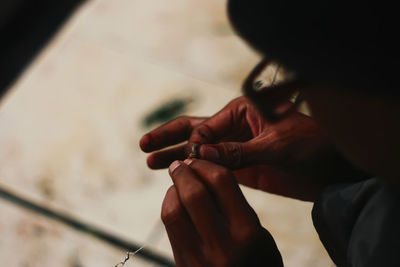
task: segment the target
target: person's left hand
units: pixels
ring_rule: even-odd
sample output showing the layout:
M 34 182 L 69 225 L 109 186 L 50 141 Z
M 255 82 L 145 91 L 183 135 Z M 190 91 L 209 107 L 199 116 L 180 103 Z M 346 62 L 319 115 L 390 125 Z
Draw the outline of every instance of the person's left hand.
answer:
M 177 266 L 267 266 L 271 267 L 283 266 L 281 256 L 271 235 L 261 225 L 254 211 L 249 205 L 243 195 L 231 171 L 223 167 L 207 161 L 194 159 L 183 162 L 177 161 L 171 164 L 169 171 L 174 184 L 168 191 L 163 202 L 161 216 L 167 231 Z

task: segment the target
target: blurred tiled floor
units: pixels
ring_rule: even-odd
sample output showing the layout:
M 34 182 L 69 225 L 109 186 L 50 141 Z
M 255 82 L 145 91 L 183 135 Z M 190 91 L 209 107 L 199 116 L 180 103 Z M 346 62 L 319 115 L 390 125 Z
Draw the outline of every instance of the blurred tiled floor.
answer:
M 36 60 L 3 101 L 0 112 L 0 183 L 34 200 L 67 212 L 135 242 L 143 243 L 165 255 L 172 255 L 164 232 L 156 239 L 148 240 L 160 227 L 159 216 L 161 203 L 166 190 L 171 183 L 165 171 L 149 171 L 145 164 L 145 155 L 138 149 L 138 140 L 147 129 L 142 126 L 143 117 L 155 107 L 179 96 L 193 96 L 194 100 L 187 113 L 197 115 L 211 115 L 239 94 L 241 81 L 258 58 L 231 30 L 225 14 L 225 1 L 206 0 L 200 1 L 175 0 L 165 1 L 143 0 L 91 0 L 74 15 L 57 37 Z M 125 252 L 110 247 L 92 238 L 73 231 L 57 223 L 17 208 L 0 199 L 0 266 L 11 266 L 113 266 L 125 256 Z M 309 204 L 245 189 L 245 194 L 260 216 L 263 223 L 274 235 L 282 252 L 287 266 L 331 266 L 331 262 L 319 242 L 311 221 Z M 147 266 L 145 262 L 137 260 L 125 266 Z

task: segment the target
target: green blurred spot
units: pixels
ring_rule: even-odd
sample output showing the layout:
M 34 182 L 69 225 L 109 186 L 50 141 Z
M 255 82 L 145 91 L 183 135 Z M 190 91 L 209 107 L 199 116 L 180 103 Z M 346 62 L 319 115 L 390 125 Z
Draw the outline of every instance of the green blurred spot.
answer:
M 185 112 L 186 112 L 188 105 L 194 100 L 190 98 L 191 99 L 185 98 L 187 99 L 175 99 L 168 102 L 158 107 L 151 112 L 143 119 L 142 124 L 145 127 L 149 127 L 155 124 L 161 124 L 169 121 L 177 117 Z

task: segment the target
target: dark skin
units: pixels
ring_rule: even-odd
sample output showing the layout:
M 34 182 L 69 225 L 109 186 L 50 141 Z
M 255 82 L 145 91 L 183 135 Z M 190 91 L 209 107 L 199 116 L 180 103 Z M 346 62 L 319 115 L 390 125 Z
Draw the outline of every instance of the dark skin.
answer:
M 236 201 L 223 206 L 211 201 L 207 203 L 213 207 L 198 220 L 190 216 L 196 208 L 184 204 L 184 199 L 199 192 L 216 192 L 216 183 L 206 183 L 213 175 L 215 164 L 224 170 L 217 180 L 227 180 L 228 176 L 245 185 L 280 195 L 311 201 L 328 185 L 376 176 L 392 184 L 391 188 L 400 192 L 400 170 L 399 165 L 400 138 L 398 92 L 397 76 L 390 71 L 396 64 L 395 50 L 390 49 L 393 44 L 392 20 L 378 5 L 364 5 L 361 13 L 359 5 L 352 6 L 341 3 L 314 1 L 309 2 L 253 1 L 229 0 L 228 5 L 229 14 L 238 34 L 264 57 L 280 61 L 283 67 L 295 73 L 285 86 L 271 86 L 265 90 L 253 90 L 257 66 L 245 81 L 243 88 L 261 113 L 271 120 L 264 119 L 249 101 L 243 98 L 236 99 L 211 118 L 179 118 L 151 132 L 142 138 L 140 145 L 144 152 L 153 152 L 148 159 L 148 165 L 153 169 L 165 168 L 176 159 L 183 160 L 190 152 L 192 143 L 200 143 L 200 158 L 209 162 L 202 175 L 195 176 L 203 185 L 201 191 L 185 172 L 171 173 L 176 188 L 176 174 L 188 182 L 184 198 L 178 194 L 175 198 L 165 197 L 163 211 L 170 205 L 182 208 L 189 216 L 191 223 L 205 226 L 215 222 L 212 210 L 221 210 L 224 215 L 227 210 L 235 210 Z M 189 254 L 188 244 L 194 242 L 192 236 L 181 236 L 178 230 L 172 233 L 166 225 L 178 266 L 192 266 L 192 262 L 197 262 L 196 254 L 204 256 L 206 261 L 201 264 L 207 266 L 225 266 L 235 262 L 241 262 L 243 266 L 282 266 L 275 255 L 279 254 L 272 239 L 264 238 L 265 244 L 251 239 L 231 245 L 232 236 L 243 228 L 248 229 L 255 225 L 243 221 L 239 224 L 232 224 L 233 230 L 226 225 L 223 236 L 216 234 L 217 242 L 222 248 L 223 254 L 205 254 L 201 247 Z M 293 91 L 300 91 L 309 105 L 312 113 L 312 118 L 299 114 L 293 109 L 287 109 L 293 113 L 275 112 L 274 108 L 283 108 Z M 192 226 L 200 240 L 205 240 L 215 233 L 211 231 L 203 232 Z M 222 187 L 226 191 L 227 199 L 235 199 L 235 192 Z M 178 221 L 183 213 L 172 215 Z M 169 146 L 187 141 L 188 145 Z M 250 262 L 251 258 L 259 259 L 258 264 Z M 283 115 L 280 121 L 271 122 L 280 117 L 270 115 Z M 386 57 L 393 65 L 384 64 Z M 239 252 L 232 254 L 235 248 L 240 248 Z M 246 207 L 248 215 L 251 207 Z M 176 229 L 180 229 L 177 222 Z
M 304 90 L 304 94 L 311 109 L 313 117 L 329 136 L 332 141 L 344 156 L 356 166 L 373 176 L 377 176 L 384 180 L 393 184 L 393 189 L 400 192 L 400 170 L 398 167 L 399 162 L 400 140 L 400 128 L 399 124 L 400 112 L 400 107 L 397 96 L 362 92 L 345 88 L 337 88 L 330 86 L 315 85 L 309 87 Z
M 234 100 L 214 116 L 207 118 L 181 117 L 162 126 L 145 135 L 139 143 L 144 152 L 153 152 L 148 159 L 149 167 L 155 169 L 164 168 L 171 164 L 170 173 L 174 184 L 167 193 L 162 208 L 162 216 L 173 250 L 177 266 L 230 266 L 240 262 L 242 267 L 250 264 L 252 259 L 256 259 L 260 266 L 282 266 L 280 255 L 270 234 L 259 223 L 256 215 L 244 198 L 237 183 L 243 184 L 260 190 L 304 200 L 313 201 L 320 191 L 328 184 L 340 182 L 337 177 L 361 177 L 360 172 L 344 159 L 323 131 L 313 119 L 295 111 L 279 122 L 268 123 L 246 97 L 241 97 Z M 199 151 L 201 159 L 190 162 L 174 161 L 185 159 L 190 152 L 190 148 L 193 143 L 202 144 Z M 184 141 L 189 143 L 168 148 Z M 239 239 L 236 235 L 244 236 Z
M 155 169 L 164 168 L 177 159 L 181 160 L 186 159 L 193 143 L 205 145 L 200 146 L 200 158 L 222 165 L 234 171 L 235 176 L 238 182 L 249 187 L 280 195 L 308 201 L 313 201 L 322 188 L 328 184 L 362 177 L 362 173 L 357 170 L 346 160 L 331 142 L 323 131 L 313 119 L 299 112 L 292 113 L 283 120 L 276 123 L 270 123 L 263 118 L 258 111 L 246 97 L 239 97 L 231 102 L 213 117 L 205 118 L 181 117 L 158 128 L 145 135 L 142 139 L 140 144 L 142 149 L 146 152 L 153 152 L 148 159 L 149 167 Z M 188 140 L 188 143 L 160 151 L 153 151 L 173 145 Z
M 283 266 L 280 254 L 271 235 L 261 226 L 257 216 L 244 197 L 231 171 L 221 166 L 207 161 L 196 160 L 175 161 L 170 167 L 169 172 L 174 184 L 168 191 L 163 202 L 161 216 L 170 240 L 177 266 L 243 266 L 253 263 L 272 266 Z

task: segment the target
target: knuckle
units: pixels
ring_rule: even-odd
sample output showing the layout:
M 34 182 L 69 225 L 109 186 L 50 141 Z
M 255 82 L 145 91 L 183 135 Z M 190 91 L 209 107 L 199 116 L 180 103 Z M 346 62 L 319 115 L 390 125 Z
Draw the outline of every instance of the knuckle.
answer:
M 163 206 L 161 214 L 161 218 L 164 224 L 164 225 L 168 226 L 173 224 L 179 220 L 184 214 L 184 210 L 180 203 L 169 203 L 169 205 L 167 205 Z
M 276 128 L 278 129 L 274 129 L 268 136 L 271 142 L 274 142 L 281 139 L 285 138 L 287 135 L 288 131 L 284 129 Z
M 191 127 L 190 119 L 192 119 L 188 116 L 184 115 L 180 116 L 175 120 L 175 121 L 183 126 L 182 128 L 187 129 L 185 130 L 189 130 Z
M 161 214 L 161 218 L 163 222 L 166 226 L 174 224 L 177 221 L 184 215 L 184 209 L 179 201 L 175 188 L 171 187 L 168 191 L 162 205 Z
M 179 116 L 174 120 L 178 122 L 182 122 L 184 123 L 188 121 L 189 120 L 189 116 L 183 115 Z
M 236 169 L 240 167 L 242 163 L 242 147 L 238 144 L 226 143 L 228 144 L 224 144 L 223 149 L 225 154 L 227 158 L 227 164 L 232 168 Z
M 232 118 L 234 121 L 240 119 L 244 118 L 244 117 L 247 112 L 249 104 L 248 100 L 244 97 L 240 97 L 236 99 L 235 99 L 229 103 L 227 107 L 229 107 L 232 117 Z
M 214 172 L 210 175 L 210 179 L 209 181 L 212 187 L 219 188 L 223 188 L 232 181 L 232 174 L 228 169 L 224 168 L 220 168 L 219 170 Z
M 203 203 L 204 201 L 207 197 L 207 193 L 206 189 L 202 186 L 194 186 L 187 188 L 183 193 L 182 191 L 181 198 L 182 202 L 184 203 L 186 207 L 191 208 L 196 206 L 200 204 L 198 203 Z
M 253 225 L 244 225 L 238 229 L 236 229 L 234 230 L 232 236 L 235 242 L 236 242 L 239 244 L 247 243 L 248 242 L 254 238 L 258 231 L 258 228 Z
M 190 127 L 190 123 L 191 117 L 190 117 L 186 115 L 182 115 L 177 117 L 173 120 L 174 123 L 179 124 L 180 124 L 186 127 Z
M 205 123 L 203 123 L 196 127 L 195 131 L 199 139 L 202 139 L 197 141 L 205 141 L 214 140 L 214 135 L 212 130 L 210 126 Z
M 233 105 L 244 103 L 246 102 L 246 98 L 245 96 L 241 96 L 239 97 L 234 99 L 228 103 L 228 106 Z

